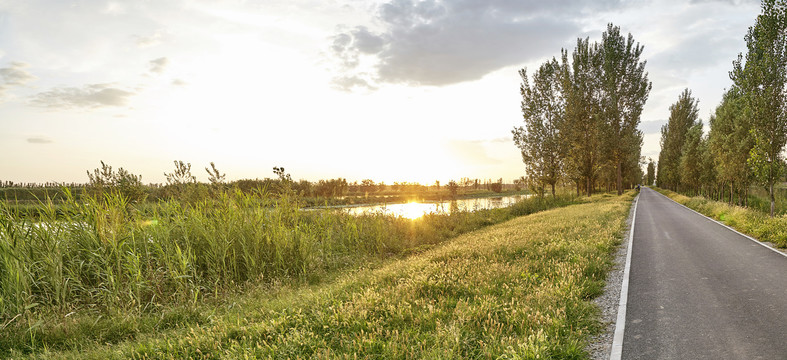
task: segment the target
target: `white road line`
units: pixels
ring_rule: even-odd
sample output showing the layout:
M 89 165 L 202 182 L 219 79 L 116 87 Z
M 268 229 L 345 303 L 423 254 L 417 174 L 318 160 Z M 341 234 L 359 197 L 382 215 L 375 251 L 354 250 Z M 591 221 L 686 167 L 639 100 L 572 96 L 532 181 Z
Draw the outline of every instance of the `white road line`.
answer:
M 620 360 L 622 356 L 624 332 L 625 328 L 629 278 L 631 263 L 633 238 L 639 194 L 638 194 L 634 204 L 634 209 L 629 236 L 629 240 L 624 273 L 621 289 L 619 305 L 612 347 L 610 355 L 610 360 Z
M 729 230 L 738 234 L 745 238 L 750 240 L 779 254 L 783 256 L 787 257 L 787 254 L 776 249 L 750 236 L 740 232 L 737 230 L 723 223 L 698 212 L 697 211 L 679 203 L 678 202 L 659 192 L 654 190 L 655 192 L 673 202 L 711 221 L 728 229 Z

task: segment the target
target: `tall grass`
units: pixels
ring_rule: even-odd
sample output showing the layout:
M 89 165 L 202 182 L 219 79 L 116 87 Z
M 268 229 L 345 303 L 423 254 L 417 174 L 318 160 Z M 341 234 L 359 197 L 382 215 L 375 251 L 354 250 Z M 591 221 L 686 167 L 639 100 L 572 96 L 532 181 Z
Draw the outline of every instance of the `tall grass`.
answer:
M 781 248 L 787 247 L 787 216 L 783 215 L 770 218 L 768 213 L 757 209 L 731 205 L 724 202 L 713 201 L 700 196 L 689 197 L 667 190 L 656 188 L 656 190 L 676 201 L 707 216 L 723 222 L 728 225 L 761 241 L 770 242 Z
M 632 192 L 622 196 L 594 196 L 591 203 L 542 212 L 461 236 L 441 245 L 378 268 L 353 272 L 330 283 L 304 288 L 290 288 L 271 295 L 262 289 L 237 298 L 237 303 L 215 312 L 210 322 L 143 336 L 123 344 L 86 346 L 75 352 L 42 352 L 45 357 L 126 358 L 295 358 L 456 359 L 587 359 L 584 348 L 589 336 L 599 332 L 598 309 L 590 300 L 601 292 L 631 204 Z
M 290 196 L 272 197 L 263 192 L 249 193 L 228 191 L 196 203 L 170 201 L 140 205 L 130 204 L 119 194 L 108 194 L 102 197 L 83 196 L 78 200 L 69 194 L 62 204 L 57 205 L 47 200 L 36 206 L 37 216 L 27 217 L 0 201 L 0 326 L 4 332 L 31 335 L 30 349 L 47 345 L 45 340 L 36 340 L 34 335 L 43 336 L 41 330 L 73 314 L 89 314 L 111 318 L 121 315 L 154 313 L 171 304 L 197 304 L 207 297 L 216 298 L 254 282 L 314 282 L 333 270 L 361 263 L 364 259 L 403 255 L 419 251 L 457 235 L 518 216 L 574 202 L 572 198 L 528 199 L 509 208 L 455 213 L 444 215 L 431 214 L 415 220 L 376 214 L 355 217 L 336 211 L 301 211 L 298 199 Z
M 748 207 L 758 210 L 764 213 L 770 213 L 770 200 L 768 191 L 761 186 L 752 186 L 749 188 L 748 199 Z M 780 215 L 787 213 L 787 189 L 786 189 L 778 184 L 774 189 L 775 207 L 775 214 Z

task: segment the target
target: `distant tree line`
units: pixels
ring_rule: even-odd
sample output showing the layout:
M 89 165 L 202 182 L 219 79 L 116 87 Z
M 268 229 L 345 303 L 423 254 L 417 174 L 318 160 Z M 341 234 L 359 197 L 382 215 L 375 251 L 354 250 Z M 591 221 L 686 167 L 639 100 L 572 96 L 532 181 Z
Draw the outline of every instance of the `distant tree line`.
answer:
M 441 187 L 439 180 L 432 186 L 413 182 L 394 182 L 390 186 L 383 182 L 377 183 L 370 179 L 349 183 L 345 178 L 325 179 L 316 181 L 300 180 L 296 181 L 281 167 L 273 167 L 274 178 L 243 179 L 232 181 L 226 181 L 226 174 L 221 173 L 213 162 L 205 170 L 208 176 L 208 183 L 199 182 L 192 172 L 192 163 L 176 160 L 172 171 L 164 173 L 166 184 L 143 184 L 141 175 L 134 174 L 122 168 L 115 169 L 101 160 L 99 168 L 87 171 L 88 183 L 26 183 L 22 184 L 9 181 L 0 181 L 0 200 L 23 201 L 34 201 L 38 199 L 64 199 L 66 190 L 79 199 L 83 193 L 100 198 L 113 194 L 117 194 L 130 203 L 168 199 L 175 199 L 193 203 L 218 195 L 220 191 L 234 189 L 244 192 L 263 191 L 273 195 L 293 195 L 303 198 L 311 198 L 310 203 L 314 204 L 316 199 L 341 198 L 347 196 L 406 196 L 430 194 L 431 196 L 442 191 L 452 196 L 456 196 L 460 190 L 466 191 L 484 189 L 498 193 L 507 188 L 519 191 L 522 187 L 521 179 L 516 179 L 513 184 L 504 184 L 502 180 L 461 178 L 460 184 L 452 181 L 446 186 Z
M 525 68 L 519 71 L 522 81 L 520 91 L 522 98 L 521 106 L 525 126 L 513 128 L 514 142 L 521 152 L 529 183 L 542 193 L 548 185 L 554 196 L 556 184 L 562 181 L 574 183 L 578 194 L 583 191 L 589 196 L 598 188 L 616 189 L 619 195 L 624 189 L 640 182 L 643 174 L 640 165 L 642 134 L 637 128 L 642 110 L 651 89 L 645 69 L 646 62 L 639 60 L 644 47 L 635 42 L 632 35 L 622 36 L 620 28 L 609 24 L 599 43 L 580 38 L 570 57 L 567 50 L 561 49 L 561 61 L 553 58 L 540 66 L 533 74 L 531 84 Z
M 698 118 L 697 101 L 687 88 L 679 97 L 678 101 L 671 106 L 669 121 L 661 128 L 661 150 L 658 162 L 657 182 L 660 187 L 691 194 L 699 194 L 718 199 L 726 199 L 731 203 L 747 206 L 749 186 L 758 183 L 768 191 L 770 202 L 770 215 L 774 217 L 775 207 L 774 185 L 784 174 L 785 166 L 783 153 L 787 139 L 787 108 L 785 104 L 785 85 L 787 81 L 787 3 L 783 0 L 764 0 L 762 4 L 762 12 L 745 36 L 747 55 L 739 54 L 729 75 L 734 84 L 724 94 L 721 102 L 710 117 L 708 134 L 703 134 L 703 124 Z

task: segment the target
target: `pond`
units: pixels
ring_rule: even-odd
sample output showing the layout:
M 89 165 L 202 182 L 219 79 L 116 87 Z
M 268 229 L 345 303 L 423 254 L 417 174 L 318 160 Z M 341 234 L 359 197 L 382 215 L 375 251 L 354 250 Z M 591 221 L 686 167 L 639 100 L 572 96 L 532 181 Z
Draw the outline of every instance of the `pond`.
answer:
M 465 199 L 437 202 L 413 202 L 401 204 L 386 204 L 367 206 L 354 206 L 340 207 L 351 214 L 356 215 L 375 213 L 379 213 L 395 215 L 411 219 L 415 219 L 429 213 L 444 213 L 449 214 L 454 211 L 473 211 L 481 209 L 489 209 L 507 207 L 517 202 L 530 196 L 531 195 L 514 195 L 512 196 L 489 197 L 481 198 Z

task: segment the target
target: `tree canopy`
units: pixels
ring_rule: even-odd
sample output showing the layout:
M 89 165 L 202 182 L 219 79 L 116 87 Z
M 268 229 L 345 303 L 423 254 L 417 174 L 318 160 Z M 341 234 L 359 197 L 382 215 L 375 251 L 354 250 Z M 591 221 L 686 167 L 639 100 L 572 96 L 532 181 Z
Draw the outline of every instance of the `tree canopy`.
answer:
M 624 37 L 617 26 L 609 24 L 599 43 L 580 38 L 570 57 L 566 49 L 561 50 L 561 62 L 554 58 L 541 65 L 533 75 L 532 87 L 525 68 L 521 70 L 522 84 L 520 88 L 524 126 L 513 128 L 514 142 L 521 151 L 528 177 L 544 185 L 551 185 L 553 194 L 555 184 L 561 180 L 575 182 L 578 193 L 583 188 L 589 196 L 600 178 L 610 188 L 615 188 L 620 194 L 626 186 L 631 187 L 642 179 L 642 171 L 639 165 L 643 134 L 638 129 L 641 113 L 651 88 L 645 69 L 645 61 L 639 61 L 643 48 L 630 34 Z

